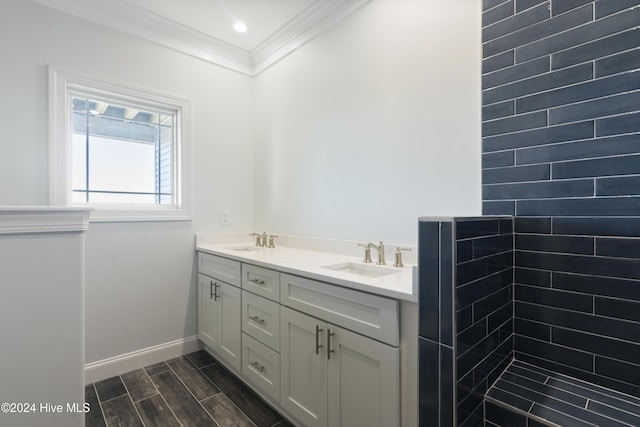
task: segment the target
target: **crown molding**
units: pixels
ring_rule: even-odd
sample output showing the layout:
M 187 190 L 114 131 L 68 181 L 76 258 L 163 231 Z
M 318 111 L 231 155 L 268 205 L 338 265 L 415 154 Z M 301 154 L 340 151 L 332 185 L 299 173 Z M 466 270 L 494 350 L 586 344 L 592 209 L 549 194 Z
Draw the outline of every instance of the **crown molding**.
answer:
M 310 7 L 290 21 L 257 47 L 251 53 L 253 68 L 253 76 L 266 69 L 298 48 L 353 13 L 372 0 L 326 0 L 316 2 Z
M 35 206 L 37 207 L 15 207 L 5 206 L 0 208 L 0 234 L 50 233 L 71 232 L 82 232 L 88 230 L 91 208 L 78 208 Z
M 140 38 L 159 44 L 195 57 L 246 74 L 252 75 L 252 65 L 249 53 L 160 16 L 134 6 L 122 0 L 84 0 L 80 1 L 66 0 L 32 0 L 35 2 L 106 27 L 121 31 Z
M 37 3 L 63 12 L 155 43 L 220 66 L 248 75 L 253 76 L 266 69 L 331 26 L 372 0 L 334 0 L 318 1 L 286 24 L 251 52 L 239 48 L 133 5 L 124 0 L 84 0 L 80 1 L 68 0 L 31 0 Z

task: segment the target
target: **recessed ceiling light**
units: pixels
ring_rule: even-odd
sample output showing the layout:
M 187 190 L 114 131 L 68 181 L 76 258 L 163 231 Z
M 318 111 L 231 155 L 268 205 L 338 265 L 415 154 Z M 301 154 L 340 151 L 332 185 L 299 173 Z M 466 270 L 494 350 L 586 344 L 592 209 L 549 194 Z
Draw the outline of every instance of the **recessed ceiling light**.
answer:
M 243 33 L 247 31 L 247 25 L 242 22 L 238 21 L 233 24 L 233 29 L 238 32 Z

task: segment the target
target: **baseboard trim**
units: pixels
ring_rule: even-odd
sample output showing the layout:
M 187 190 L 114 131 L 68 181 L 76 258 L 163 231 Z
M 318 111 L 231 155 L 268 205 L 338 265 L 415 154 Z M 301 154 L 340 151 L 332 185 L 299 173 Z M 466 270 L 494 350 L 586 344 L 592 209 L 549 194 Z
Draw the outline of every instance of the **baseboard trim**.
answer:
M 90 363 L 85 365 L 85 385 L 99 381 L 127 372 L 157 363 L 169 359 L 177 357 L 200 350 L 201 346 L 196 336 L 192 336 L 128 353 Z

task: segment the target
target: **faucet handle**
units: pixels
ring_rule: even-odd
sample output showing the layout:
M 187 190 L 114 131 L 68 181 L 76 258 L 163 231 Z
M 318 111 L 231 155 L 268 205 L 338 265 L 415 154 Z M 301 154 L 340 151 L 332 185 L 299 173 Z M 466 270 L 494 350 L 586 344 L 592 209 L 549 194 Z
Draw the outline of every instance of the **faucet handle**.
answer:
M 274 239 L 280 237 L 277 235 L 270 235 L 269 238 L 268 248 L 275 248 Z
M 378 252 L 378 260 L 376 264 L 379 265 L 386 265 L 385 256 L 385 248 L 383 240 L 379 241 L 379 247 L 378 245 L 374 245 Z
M 372 263 L 371 254 L 371 243 L 360 243 L 357 245 L 365 248 L 365 253 L 363 261 L 365 263 Z
M 395 257 L 395 261 L 393 265 L 395 267 L 404 267 L 402 260 L 402 252 L 400 251 L 411 251 L 411 248 L 403 247 L 397 247 L 396 250 Z
M 253 232 L 255 233 L 251 233 L 250 236 L 255 236 L 256 238 L 255 246 L 262 246 L 262 241 L 261 243 L 262 235 L 258 233 Z

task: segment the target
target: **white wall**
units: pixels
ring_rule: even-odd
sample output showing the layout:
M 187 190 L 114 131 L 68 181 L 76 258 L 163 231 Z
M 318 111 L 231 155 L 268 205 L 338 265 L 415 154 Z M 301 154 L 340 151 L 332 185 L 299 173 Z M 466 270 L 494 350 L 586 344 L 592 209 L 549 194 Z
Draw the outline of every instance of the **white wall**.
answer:
M 0 286 L 2 293 L 0 300 L 0 336 L 2 340 L 2 349 L 0 353 L 0 402 L 35 404 L 26 410 L 6 413 L 4 406 L 0 418 L 0 425 L 16 427 L 84 427 L 84 415 L 68 411 L 66 405 L 84 402 L 84 332 L 83 328 L 84 234 L 87 226 L 88 212 L 76 209 L 35 208 L 26 210 L 0 208 Z M 40 402 L 64 407 L 62 413 L 51 413 L 40 409 Z
M 191 336 L 196 333 L 196 293 L 194 275 L 193 235 L 197 232 L 229 232 L 255 229 L 325 237 L 415 243 L 418 215 L 471 215 L 480 214 L 480 6 L 476 0 L 375 0 L 327 34 L 309 43 L 253 79 L 133 37 L 88 23 L 25 0 L 3 0 L 0 16 L 0 94 L 0 205 L 44 205 L 48 204 L 47 67 L 53 65 L 193 99 L 194 211 L 193 222 L 92 223 L 86 237 L 86 363 L 90 363 Z M 231 226 L 219 226 L 219 210 L 231 211 Z M 52 308 L 51 316 L 66 309 L 64 302 Z
M 414 244 L 417 240 L 417 217 L 424 215 L 479 215 L 481 211 L 480 166 L 480 85 L 481 47 L 480 30 L 481 4 L 476 0 L 374 0 L 331 31 L 314 40 L 256 77 L 256 228 L 277 232 L 349 239 L 401 241 Z
M 0 16 L 0 50 L 2 57 L 0 72 L 0 183 L 0 205 L 44 205 L 48 204 L 47 101 L 48 92 L 47 65 L 55 65 L 192 99 L 193 127 L 194 213 L 192 222 L 175 222 L 91 224 L 86 239 L 86 362 L 92 362 L 195 335 L 196 331 L 196 296 L 193 249 L 195 232 L 243 231 L 251 228 L 253 221 L 253 179 L 252 80 L 247 77 L 167 49 L 63 14 L 26 0 L 3 0 Z M 219 212 L 222 208 L 231 211 L 231 226 L 219 227 Z M 66 310 L 64 303 L 51 308 L 51 316 Z

